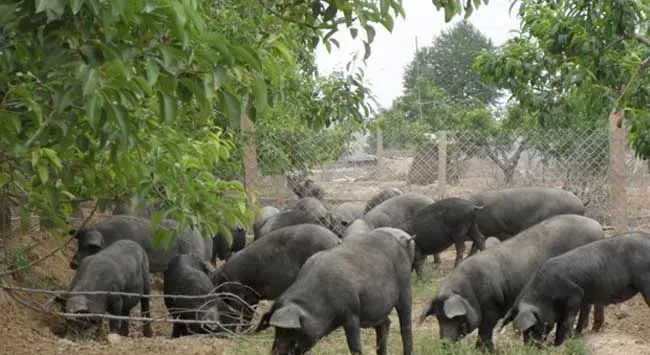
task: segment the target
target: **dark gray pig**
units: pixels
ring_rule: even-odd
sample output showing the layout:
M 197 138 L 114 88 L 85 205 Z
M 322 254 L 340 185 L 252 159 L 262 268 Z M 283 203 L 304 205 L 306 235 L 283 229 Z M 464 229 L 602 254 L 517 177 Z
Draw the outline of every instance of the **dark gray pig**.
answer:
M 230 228 L 231 240 L 230 242 L 225 234 L 225 233 L 221 231 L 213 238 L 212 245 L 212 262 L 214 262 L 218 259 L 226 261 L 235 253 L 241 250 L 245 247 L 246 239 L 246 231 L 243 225 L 238 221 L 234 228 Z
M 140 245 L 130 240 L 119 240 L 95 254 L 87 257 L 82 260 L 69 288 L 69 293 L 80 292 L 118 292 L 139 294 L 148 296 L 150 291 L 149 264 L 146 253 Z M 56 299 L 64 308 L 66 313 L 86 314 L 101 314 L 108 313 L 112 315 L 129 317 L 131 309 L 140 302 L 142 317 L 149 317 L 149 297 L 111 295 L 102 294 L 82 295 L 69 294 Z M 109 334 L 118 334 L 122 336 L 128 336 L 129 330 L 127 321 L 111 319 L 109 323 Z M 143 335 L 149 338 L 153 335 L 150 322 L 143 325 Z M 96 319 L 89 316 L 85 323 L 91 323 L 100 328 L 103 319 Z
M 364 218 L 373 228 L 386 227 L 396 227 L 412 220 L 420 210 L 435 202 L 432 199 L 426 196 L 414 193 L 406 193 L 388 199 L 381 203 L 365 214 Z
M 330 213 L 321 201 L 312 197 L 306 197 L 301 199 L 292 207 L 282 211 L 270 217 L 259 230 L 259 235 L 254 236 L 254 241 L 271 232 L 281 228 L 293 225 L 308 223 L 320 224 L 325 227 L 330 227 Z
M 343 233 L 342 238 L 347 238 L 352 235 L 364 233 L 369 232 L 373 229 L 364 219 L 358 219 L 353 222 L 345 229 Z
M 469 200 L 485 208 L 477 212 L 477 222 L 480 232 L 487 237 L 493 236 L 501 240 L 505 240 L 530 227 L 546 219 L 556 215 L 567 214 L 585 215 L 585 207 L 581 200 L 571 192 L 562 189 L 541 187 L 520 187 L 482 192 L 470 196 Z M 470 255 L 477 251 L 477 247 L 473 244 Z
M 221 268 L 211 275 L 211 279 L 214 285 L 219 287 L 218 292 L 232 293 L 238 296 L 249 305 L 256 305 L 260 300 L 276 298 L 293 283 L 298 272 L 304 263 L 310 256 L 319 251 L 329 249 L 340 244 L 341 240 L 332 232 L 323 226 L 312 224 L 300 224 L 278 229 L 251 244 L 240 252 L 233 255 Z M 225 300 L 230 310 L 228 314 L 222 313 L 225 324 L 231 324 L 233 318 L 238 319 L 242 314 L 245 320 L 251 320 L 253 315 L 251 309 L 233 300 Z
M 486 249 L 461 263 L 441 284 L 434 299 L 421 315 L 421 322 L 429 315 L 435 315 L 438 319 L 441 339 L 456 341 L 478 328 L 479 332 L 477 346 L 483 349 L 493 349 L 492 334 L 496 324 L 512 305 L 517 296 L 530 277 L 549 258 L 559 255 L 575 248 L 605 238 L 602 226 L 594 220 L 580 215 L 560 215 L 548 219 L 524 231 L 492 248 Z
M 403 191 L 394 187 L 389 188 L 385 188 L 376 194 L 371 197 L 367 202 L 364 210 L 364 214 L 368 212 L 378 205 L 386 200 L 399 195 L 403 194 Z
M 336 206 L 332 209 L 331 216 L 332 230 L 336 232 L 342 236 L 344 230 L 355 220 L 362 217 L 364 214 L 365 202 L 345 202 Z
M 576 316 L 580 310 L 576 333 L 580 333 L 587 325 L 590 305 L 595 305 L 596 309 L 593 329 L 598 331 L 604 322 L 604 305 L 624 302 L 640 292 L 650 306 L 650 234 L 632 232 L 598 241 L 574 249 L 566 253 L 547 260 L 528 282 L 519 295 L 513 306 L 504 318 L 503 326 L 514 320 L 514 324 L 529 340 L 531 336 L 538 342 L 547 337 L 557 322 L 555 345 L 561 345 L 567 336 L 572 337 L 571 329 Z
M 273 206 L 265 206 L 260 209 L 256 216 L 256 218 L 253 227 L 253 233 L 256 240 L 260 235 L 260 231 L 263 225 L 274 215 L 280 212 L 280 210 Z
M 215 323 L 211 325 L 191 324 L 185 323 L 173 323 L 172 339 L 186 335 L 211 333 L 218 329 L 219 319 L 218 306 L 216 296 L 208 296 L 214 288 L 209 276 L 216 269 L 211 264 L 192 254 L 180 254 L 172 258 L 167 269 L 164 274 L 164 295 L 207 296 L 203 298 L 164 298 L 165 305 L 173 319 L 190 320 L 195 320 Z
M 408 234 L 413 234 L 409 229 L 411 221 L 420 210 L 434 202 L 432 199 L 426 196 L 414 193 L 405 193 L 387 199 L 376 206 L 365 215 L 364 218 L 368 224 L 374 228 L 385 227 L 393 227 L 405 230 Z M 441 263 L 440 254 L 435 252 L 434 259 L 437 264 Z M 427 257 L 418 257 L 419 261 L 422 265 Z M 419 264 L 416 270 L 423 268 Z
M 465 242 L 468 238 L 478 245 L 479 250 L 485 250 L 485 238 L 478 229 L 476 223 L 476 213 L 483 208 L 468 200 L 454 197 L 437 201 L 422 209 L 415 215 L 409 231 L 414 237 L 418 257 L 440 253 L 453 244 L 456 249 L 456 255 L 455 268 L 459 265 L 463 258 L 465 251 Z
M 341 246 L 315 254 L 305 263 L 296 280 L 276 301 L 268 312 L 261 317 L 258 332 L 271 326 L 275 327 L 275 338 L 271 353 L 278 355 L 290 355 L 305 354 L 321 339 L 339 327 L 344 327 L 350 353 L 362 354 L 360 329 L 371 327 L 375 329 L 377 341 L 377 354 L 386 355 L 391 312 L 395 307 L 399 320 L 404 354 L 412 354 L 412 337 L 411 316 L 412 306 L 411 271 L 414 255 L 414 243 L 408 234 L 396 228 L 379 228 L 365 234 L 357 234 L 346 239 Z
M 74 235 L 78 243 L 78 251 L 70 262 L 70 267 L 75 270 L 82 259 L 96 253 L 117 241 L 126 239 L 136 241 L 147 253 L 150 265 L 149 269 L 153 273 L 164 271 L 173 256 L 182 253 L 193 253 L 206 260 L 211 260 L 212 252 L 212 238 L 202 238 L 198 232 L 190 229 L 184 232 L 175 239 L 170 250 L 166 251 L 160 248 L 153 248 L 152 239 L 154 232 L 150 221 L 140 217 L 124 215 L 119 215 L 110 217 L 94 226 L 80 229 L 70 229 L 69 234 Z M 177 229 L 179 225 L 175 220 L 162 220 L 157 228 Z

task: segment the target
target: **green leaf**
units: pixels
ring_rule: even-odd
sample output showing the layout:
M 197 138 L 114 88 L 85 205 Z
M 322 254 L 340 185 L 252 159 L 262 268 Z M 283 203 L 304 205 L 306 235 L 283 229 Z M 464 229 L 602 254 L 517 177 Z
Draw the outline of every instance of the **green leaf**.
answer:
M 37 170 L 39 177 L 40 180 L 42 184 L 46 184 L 48 182 L 49 178 L 49 173 L 47 167 L 43 165 L 39 165 L 37 169 Z
M 96 69 L 94 68 L 90 68 L 92 69 L 89 69 L 83 89 L 83 95 L 86 96 L 92 93 L 94 90 L 97 84 L 98 78 L 98 74 Z
M 53 21 L 58 19 L 64 14 L 65 8 L 65 4 L 64 0 L 36 0 L 36 13 L 46 12 L 47 17 L 48 21 Z
M 54 166 L 60 169 L 62 168 L 62 165 L 61 161 L 58 156 L 56 151 L 50 148 L 43 148 L 43 152 L 48 159 L 54 164 Z
M 147 81 L 150 86 L 154 86 L 156 83 L 158 79 L 160 72 L 159 66 L 156 62 L 156 61 L 151 58 L 150 57 L 147 61 L 146 67 L 147 73 Z
M 119 124 L 121 134 L 120 135 L 122 146 L 125 147 L 128 142 L 128 127 L 126 123 L 126 113 L 124 112 L 124 108 L 120 105 L 111 105 L 112 110 L 114 118 L 118 121 L 118 126 Z
M 367 34 L 367 39 L 368 43 L 372 43 L 375 37 L 376 33 L 373 27 L 369 25 L 365 26 L 365 28 Z
M 176 117 L 177 113 L 177 102 L 175 98 L 162 91 L 158 91 L 158 97 L 160 108 L 160 114 L 164 121 L 169 122 L 173 121 Z
M 234 96 L 228 92 L 223 91 L 221 97 L 226 110 L 226 114 L 231 122 L 231 127 L 238 127 L 241 119 L 241 102 Z
M 364 49 L 365 51 L 364 58 L 362 59 L 367 60 L 371 54 L 371 50 L 370 45 L 368 42 L 364 41 Z
M 263 77 L 259 76 L 255 76 L 254 91 L 256 113 L 262 114 L 266 109 L 268 105 L 268 90 L 266 82 Z
M 85 0 L 70 0 L 70 6 L 73 14 L 76 15 L 77 15 L 83 5 L 84 1 Z
M 87 102 L 85 108 L 86 115 L 89 123 L 92 128 L 97 128 L 97 123 L 101 116 L 102 110 L 102 100 L 99 94 L 95 93 Z
M 20 3 L 13 3 L 15 4 L 11 4 L 7 5 L 7 4 L 0 5 L 0 24 L 4 25 L 9 24 L 10 20 L 14 18 L 16 14 L 15 13 Z

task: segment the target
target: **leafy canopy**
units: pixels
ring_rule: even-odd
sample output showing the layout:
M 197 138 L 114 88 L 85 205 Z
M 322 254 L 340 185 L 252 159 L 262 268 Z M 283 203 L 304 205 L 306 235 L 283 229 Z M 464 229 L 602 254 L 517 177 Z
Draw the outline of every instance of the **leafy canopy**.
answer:
M 264 119 L 279 102 L 296 99 L 310 92 L 316 96 L 304 110 L 295 114 L 283 110 L 281 114 L 301 120 L 312 118 L 311 128 L 352 116 L 366 114 L 359 104 L 363 86 L 356 77 L 335 78 L 321 83 L 312 76 L 313 58 L 301 48 L 312 48 L 319 38 L 331 49 L 332 35 L 343 24 L 355 38 L 360 28 L 366 32 L 366 59 L 375 33 L 372 24 L 379 23 L 391 31 L 394 16 L 405 15 L 399 1 L 318 1 L 307 3 L 254 1 L 142 0 L 109 2 L 98 0 L 7 0 L 0 2 L 0 131 L 0 201 L 10 200 L 23 206 L 24 223 L 32 211 L 62 224 L 81 200 L 100 200 L 102 208 L 113 198 L 129 193 L 163 202 L 163 210 L 152 217 L 154 224 L 165 216 L 180 220 L 181 227 L 196 226 L 208 235 L 217 231 L 223 219 L 230 223 L 251 218 L 244 205 L 244 191 L 241 183 L 215 177 L 215 168 L 231 163 L 238 150 L 238 138 L 232 134 L 244 109 L 253 120 Z M 297 75 L 297 82 L 314 80 L 305 91 L 294 91 L 285 74 Z M 447 2 L 448 19 L 461 12 L 460 2 Z M 329 96 L 338 100 L 322 106 Z M 343 95 L 350 89 L 359 94 Z
M 487 81 L 509 90 L 525 109 L 538 115 L 541 126 L 554 125 L 602 126 L 610 111 L 622 112 L 629 123 L 629 138 L 637 155 L 644 158 L 650 157 L 650 117 L 648 113 L 648 99 L 650 84 L 647 68 L 650 56 L 650 30 L 646 24 L 650 10 L 650 6 L 643 2 L 607 0 L 597 2 L 583 1 L 567 1 L 522 0 L 518 11 L 522 21 L 520 35 L 509 41 L 496 53 L 485 53 L 476 62 L 475 67 Z M 566 111 L 557 118 L 558 110 Z

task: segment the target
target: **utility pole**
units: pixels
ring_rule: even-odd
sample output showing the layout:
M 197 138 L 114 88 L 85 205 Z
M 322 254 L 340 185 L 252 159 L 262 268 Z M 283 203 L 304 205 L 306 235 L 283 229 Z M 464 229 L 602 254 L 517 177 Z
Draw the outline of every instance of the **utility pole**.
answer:
M 416 83 L 415 81 L 417 96 L 417 101 L 419 116 L 419 121 L 422 122 L 423 120 L 422 104 L 419 84 L 420 76 L 420 72 L 419 68 L 420 64 L 420 59 L 418 55 L 419 53 L 418 38 L 416 35 L 415 40 L 415 54 L 416 62 L 415 60 L 416 70 Z

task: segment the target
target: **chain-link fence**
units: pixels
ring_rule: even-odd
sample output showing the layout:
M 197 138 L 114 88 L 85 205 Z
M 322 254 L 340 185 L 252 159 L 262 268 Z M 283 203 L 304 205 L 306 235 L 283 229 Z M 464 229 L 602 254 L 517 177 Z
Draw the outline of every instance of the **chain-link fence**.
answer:
M 280 143 L 291 147 L 291 158 L 294 162 L 292 175 L 298 170 L 306 180 L 305 174 L 323 189 L 326 203 L 332 205 L 350 201 L 366 201 L 383 188 L 396 187 L 404 191 L 418 192 L 436 199 L 453 196 L 461 197 L 487 190 L 523 186 L 545 186 L 565 189 L 574 193 L 587 205 L 588 215 L 606 225 L 613 225 L 616 217 L 613 208 L 624 209 L 626 229 L 637 229 L 650 226 L 650 209 L 647 205 L 649 170 L 647 162 L 635 158 L 628 146 L 618 150 L 622 156 L 613 156 L 612 141 L 608 128 L 573 130 L 482 131 L 444 132 L 405 132 L 385 127 L 382 131 L 351 135 L 346 145 L 328 146 L 323 136 L 311 138 L 302 137 L 296 143 L 290 135 L 285 135 Z M 264 175 L 259 167 L 274 165 L 270 154 L 260 154 L 258 149 L 257 167 L 248 166 L 247 175 L 255 175 L 254 179 L 247 178 L 249 190 L 255 190 L 262 203 L 281 207 L 288 201 L 296 199 L 294 178 L 287 178 L 288 172 Z M 611 192 L 624 195 L 617 207 Z M 258 146 L 268 146 L 268 142 L 258 142 Z M 611 171 L 610 167 L 625 171 Z

